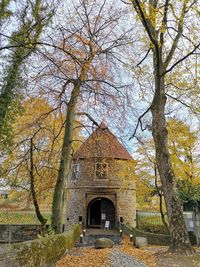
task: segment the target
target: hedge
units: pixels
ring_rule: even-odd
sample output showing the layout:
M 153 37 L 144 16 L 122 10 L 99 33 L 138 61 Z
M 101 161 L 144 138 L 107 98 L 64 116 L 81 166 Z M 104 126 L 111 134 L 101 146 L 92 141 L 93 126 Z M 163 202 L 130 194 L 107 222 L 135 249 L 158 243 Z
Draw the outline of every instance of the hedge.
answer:
M 80 233 L 80 225 L 75 225 L 72 230 L 64 233 L 30 241 L 20 243 L 16 243 L 11 245 L 4 245 L 0 246 L 0 266 L 3 267 L 50 267 L 69 250 L 74 246 L 75 242 L 78 237 Z

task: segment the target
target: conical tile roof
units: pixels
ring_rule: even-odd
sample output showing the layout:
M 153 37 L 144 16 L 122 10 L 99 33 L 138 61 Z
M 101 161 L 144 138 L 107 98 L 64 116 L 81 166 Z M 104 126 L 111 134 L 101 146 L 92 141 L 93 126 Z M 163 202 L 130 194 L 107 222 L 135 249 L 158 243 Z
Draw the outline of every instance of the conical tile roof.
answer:
M 128 152 L 118 140 L 116 136 L 110 131 L 106 125 L 102 122 L 99 128 L 97 128 L 81 146 L 74 154 L 73 158 L 75 159 L 86 158 L 110 158 L 121 159 L 132 160 L 131 156 Z

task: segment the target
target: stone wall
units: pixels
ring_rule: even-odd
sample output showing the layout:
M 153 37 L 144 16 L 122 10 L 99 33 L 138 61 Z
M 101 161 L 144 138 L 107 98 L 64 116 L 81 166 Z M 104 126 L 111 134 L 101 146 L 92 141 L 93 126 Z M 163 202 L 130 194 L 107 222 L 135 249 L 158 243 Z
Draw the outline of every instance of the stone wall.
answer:
M 161 246 L 162 245 L 170 245 L 170 237 L 169 235 L 161 234 L 157 234 L 143 231 L 136 228 L 134 228 L 128 225 L 123 225 L 123 233 L 129 235 L 129 234 L 133 234 L 134 241 L 137 236 L 142 237 L 146 237 L 148 242 L 148 244 L 157 245 Z M 195 232 L 188 232 L 189 238 L 192 245 L 197 245 L 197 241 L 195 236 L 194 233 Z
M 24 241 L 33 240 L 37 238 L 38 234 L 40 234 L 41 230 L 41 225 L 26 225 L 28 224 L 20 225 L 15 224 L 17 225 L 0 224 L 0 243 L 8 243 L 9 239 L 12 242 L 20 242 Z
M 114 159 L 103 159 L 108 165 L 108 175 L 107 179 L 96 179 L 95 172 L 95 164 L 99 160 L 89 158 L 91 159 L 84 159 L 76 160 L 75 163 L 80 165 L 79 172 L 76 179 L 72 179 L 72 177 L 69 177 L 68 185 L 67 198 L 67 206 L 66 225 L 67 229 L 79 221 L 79 218 L 81 215 L 84 228 L 87 224 L 87 209 L 90 202 L 96 198 L 106 198 L 112 201 L 113 205 L 115 206 L 116 220 L 116 226 L 122 216 L 125 223 L 128 223 L 134 227 L 136 222 L 135 223 L 136 209 L 136 201 L 135 184 L 134 179 L 127 180 L 126 177 L 121 177 L 120 172 L 123 165 L 121 161 Z M 128 161 L 123 161 L 123 163 L 125 166 Z
M 119 190 L 118 195 L 119 209 L 118 214 L 119 212 L 119 216 L 124 218 L 124 223 L 127 224 L 132 225 L 130 226 L 135 227 L 136 225 L 136 196 L 135 191 L 131 190 L 132 189 L 126 190 L 122 190 Z
M 66 227 L 67 231 L 71 226 L 79 222 L 79 216 L 81 216 L 83 215 L 84 203 L 84 190 L 80 189 L 68 189 L 67 192 L 67 214 L 66 223 Z
M 148 242 L 148 244 L 157 245 L 169 245 L 170 243 L 170 236 L 168 235 L 161 234 L 157 234 L 146 232 L 143 231 L 136 228 L 132 228 L 131 226 L 125 225 L 123 227 L 123 231 L 124 233 L 130 235 L 128 234 L 133 234 L 134 241 L 137 236 L 142 237 L 146 237 Z
M 24 242 L 10 245 L 0 245 L 0 266 L 3 267 L 50 267 L 70 249 L 74 246 L 76 240 L 79 236 L 81 230 L 79 225 L 75 225 L 72 230 L 69 231 L 62 234 L 47 237 L 31 241 Z

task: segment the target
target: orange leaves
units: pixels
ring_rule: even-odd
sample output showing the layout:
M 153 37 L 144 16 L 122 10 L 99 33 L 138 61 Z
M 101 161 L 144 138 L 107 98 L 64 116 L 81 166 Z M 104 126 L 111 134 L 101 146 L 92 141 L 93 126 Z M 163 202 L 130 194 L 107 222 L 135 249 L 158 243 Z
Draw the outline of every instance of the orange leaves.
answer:
M 108 266 L 110 262 L 109 258 L 111 253 L 112 253 L 113 249 L 104 249 L 84 248 L 76 249 L 78 248 L 74 249 L 71 252 L 65 256 L 59 261 L 57 263 L 54 267 L 104 267 Z M 134 257 L 137 260 L 142 262 L 148 266 L 151 267 L 160 267 L 159 262 L 158 264 L 158 259 L 155 255 L 154 256 L 155 252 L 154 250 L 150 251 L 139 249 L 134 248 L 132 244 L 128 242 L 128 238 L 123 239 L 123 243 L 122 247 L 118 247 L 121 251 L 121 252 L 129 255 Z
M 106 265 L 107 257 L 108 255 L 111 251 L 111 249 L 99 249 L 99 250 L 92 248 L 83 248 L 79 249 L 73 249 L 71 253 L 66 255 L 66 256 L 56 263 L 55 267 L 105 267 Z
M 172 254 L 167 252 L 168 247 L 160 246 L 149 246 L 142 249 L 138 249 L 133 246 L 132 242 L 130 242 L 128 237 L 124 237 L 122 246 L 117 247 L 117 250 L 119 250 L 123 253 L 131 256 L 135 259 L 149 267 L 169 267 L 174 266 L 181 267 L 179 266 L 186 267 L 200 267 L 199 263 L 200 261 L 200 249 L 196 248 L 196 254 L 190 256 L 178 255 Z M 109 266 L 110 261 L 109 259 L 110 255 L 113 251 L 113 249 L 103 249 L 99 250 L 92 248 L 79 248 L 81 249 L 75 248 L 70 253 L 65 256 L 59 261 L 57 263 L 54 267 L 105 267 Z
M 161 266 L 158 261 L 158 258 L 154 255 L 155 253 L 155 251 L 151 250 L 146 250 L 149 248 L 143 249 L 138 249 L 134 247 L 133 246 L 132 241 L 130 244 L 128 237 L 126 237 L 123 241 L 123 246 L 119 249 L 124 253 L 130 255 L 134 257 L 145 264 L 149 267 L 159 267 Z

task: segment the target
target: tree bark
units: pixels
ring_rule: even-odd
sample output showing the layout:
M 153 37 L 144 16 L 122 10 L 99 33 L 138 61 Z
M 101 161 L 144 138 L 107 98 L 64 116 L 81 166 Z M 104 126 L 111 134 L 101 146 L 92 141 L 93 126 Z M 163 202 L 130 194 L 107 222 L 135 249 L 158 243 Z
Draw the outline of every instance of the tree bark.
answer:
M 33 202 L 35 210 L 37 217 L 40 222 L 42 226 L 42 232 L 43 232 L 45 225 L 47 221 L 47 219 L 43 217 L 40 211 L 39 206 L 37 199 L 37 197 L 35 187 L 34 170 L 33 152 L 33 140 L 31 137 L 30 146 L 30 172 L 29 170 L 30 176 L 30 186 Z
M 193 250 L 189 240 L 187 231 L 183 215 L 182 207 L 179 199 L 178 194 L 175 178 L 172 167 L 168 147 L 168 133 L 166 124 L 165 113 L 166 100 L 165 91 L 165 81 L 162 75 L 164 69 L 164 65 L 162 62 L 162 48 L 153 48 L 154 56 L 154 68 L 155 90 L 154 98 L 151 106 L 152 120 L 152 132 L 155 145 L 156 153 L 156 157 L 157 165 L 161 181 L 167 212 L 169 219 L 169 228 L 171 239 L 170 250 L 173 252 L 184 253 L 188 254 L 193 252 Z
M 154 163 L 154 167 L 155 181 L 155 185 L 157 192 L 157 194 L 159 198 L 159 210 L 161 215 L 161 219 L 169 235 L 169 227 L 165 219 L 165 215 L 163 211 L 163 196 L 162 189 L 158 187 L 157 178 L 157 167 L 156 163 Z
M 78 79 L 75 83 L 74 81 L 74 86 L 69 103 L 68 104 L 66 115 L 65 131 L 61 155 L 60 164 L 57 181 L 55 186 L 52 207 L 52 226 L 56 233 L 58 233 L 62 232 L 62 224 L 64 201 L 64 194 L 66 186 L 67 179 L 68 175 L 69 177 L 71 160 L 72 144 L 74 124 L 76 112 L 76 107 L 78 100 L 78 98 L 80 91 L 81 82 Z

